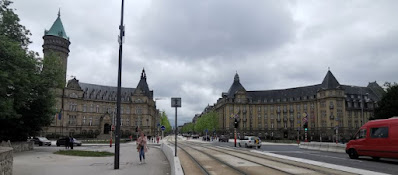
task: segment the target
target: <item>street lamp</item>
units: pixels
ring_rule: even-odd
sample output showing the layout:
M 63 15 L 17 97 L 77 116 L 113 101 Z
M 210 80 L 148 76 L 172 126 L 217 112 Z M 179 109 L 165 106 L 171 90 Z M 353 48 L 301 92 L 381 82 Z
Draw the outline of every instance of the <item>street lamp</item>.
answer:
M 120 130 L 120 125 L 121 121 L 120 116 L 121 96 L 121 79 L 122 59 L 122 50 L 123 38 L 125 34 L 124 26 L 123 24 L 124 4 L 124 0 L 122 0 L 121 9 L 121 22 L 119 27 L 120 33 L 118 40 L 119 44 L 119 56 L 118 73 L 118 77 L 117 96 L 117 105 L 116 124 L 115 143 L 115 154 L 114 165 L 114 169 L 119 169 L 119 163 L 120 145 L 120 136 L 119 138 Z

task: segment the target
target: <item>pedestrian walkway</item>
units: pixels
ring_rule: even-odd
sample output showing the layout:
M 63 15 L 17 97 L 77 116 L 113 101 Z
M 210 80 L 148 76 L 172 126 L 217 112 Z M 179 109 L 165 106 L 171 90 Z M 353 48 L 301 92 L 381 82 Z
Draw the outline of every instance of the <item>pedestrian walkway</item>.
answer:
M 145 156 L 146 156 L 146 164 L 139 164 L 138 152 L 136 150 L 135 142 L 120 144 L 120 162 L 118 171 L 114 169 L 114 157 L 82 157 L 58 155 L 52 153 L 58 150 L 64 150 L 64 147 L 37 147 L 32 151 L 23 152 L 14 154 L 13 171 L 13 175 L 50 175 L 54 174 L 61 175 L 81 174 L 108 175 L 110 174 L 115 175 L 140 175 L 144 174 L 153 175 L 170 175 L 170 165 L 166 157 L 157 145 L 149 145 L 149 149 Z M 75 150 L 81 150 L 104 151 L 114 152 L 115 148 L 107 146 L 83 147 L 74 147 Z

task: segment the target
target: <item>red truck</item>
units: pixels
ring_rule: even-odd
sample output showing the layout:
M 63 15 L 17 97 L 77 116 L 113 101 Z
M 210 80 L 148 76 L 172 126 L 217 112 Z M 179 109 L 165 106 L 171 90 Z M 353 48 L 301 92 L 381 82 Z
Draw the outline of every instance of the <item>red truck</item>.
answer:
M 394 158 L 398 159 L 398 117 L 392 117 L 394 118 L 369 121 L 361 127 L 355 136 L 353 140 L 349 141 L 346 146 L 346 152 L 351 159 L 355 159 L 359 156 L 369 156 L 376 160 L 383 158 Z

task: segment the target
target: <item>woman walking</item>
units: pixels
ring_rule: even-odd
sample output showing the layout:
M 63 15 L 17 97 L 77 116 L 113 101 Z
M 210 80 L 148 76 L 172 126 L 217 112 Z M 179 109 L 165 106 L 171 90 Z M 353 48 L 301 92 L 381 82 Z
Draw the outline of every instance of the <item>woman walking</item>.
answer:
M 148 149 L 147 146 L 147 138 L 143 132 L 142 133 L 141 131 L 140 136 L 137 141 L 137 152 L 139 152 L 140 164 L 146 163 L 145 160 L 145 151 L 146 153 Z

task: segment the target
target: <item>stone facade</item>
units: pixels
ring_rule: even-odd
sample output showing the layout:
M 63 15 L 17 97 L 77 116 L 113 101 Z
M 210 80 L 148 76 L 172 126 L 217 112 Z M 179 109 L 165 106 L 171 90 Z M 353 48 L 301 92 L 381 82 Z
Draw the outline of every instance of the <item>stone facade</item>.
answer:
M 308 140 L 334 140 L 337 127 L 339 137 L 343 139 L 348 139 L 361 126 L 369 120 L 374 114 L 374 110 L 384 91 L 376 82 L 369 83 L 368 87 L 364 87 L 345 85 L 340 85 L 331 72 L 329 70 L 322 84 L 320 84 L 310 86 L 276 90 L 254 91 L 247 91 L 240 83 L 238 74 L 235 75 L 234 81 L 229 91 L 224 93 L 214 106 L 208 106 L 203 113 L 207 111 L 213 110 L 218 113 L 219 121 L 219 134 L 226 134 L 232 136 L 234 131 L 234 119 L 237 118 L 239 122 L 238 135 L 255 135 L 269 139 L 297 139 L 297 135 L 303 140 L 303 122 L 308 120 Z
M 44 129 L 41 135 L 51 137 L 67 136 L 96 137 L 109 140 L 112 127 L 115 125 L 116 117 L 117 87 L 105 86 L 79 82 L 76 78 L 69 80 L 65 88 L 60 89 L 56 89 L 57 98 L 56 107 L 58 112 L 55 116 L 52 125 Z M 153 91 L 149 90 L 145 70 L 142 70 L 140 81 L 136 88 L 122 88 L 121 93 L 121 137 L 127 137 L 134 134 L 137 127 L 144 131 L 149 136 L 154 136 L 157 131 L 156 127 L 159 122 L 160 114 L 156 108 L 156 104 L 153 98 Z M 58 17 L 49 31 L 45 30 L 43 49 L 45 59 L 48 54 L 53 53 L 58 56 L 63 66 L 64 71 L 66 74 L 69 51 L 70 44 L 69 37 L 67 37 L 60 18 L 60 13 Z
M 13 165 L 13 153 L 12 148 L 6 147 L 0 147 L 0 174 L 3 175 L 12 175 Z

